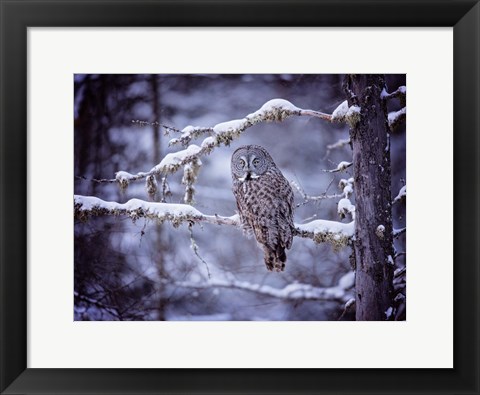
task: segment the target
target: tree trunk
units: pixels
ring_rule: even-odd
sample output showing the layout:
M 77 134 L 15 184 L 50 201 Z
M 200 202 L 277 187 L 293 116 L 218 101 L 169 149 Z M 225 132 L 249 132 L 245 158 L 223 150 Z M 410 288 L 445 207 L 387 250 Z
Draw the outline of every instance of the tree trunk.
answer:
M 385 85 L 384 75 L 346 75 L 344 86 L 349 106 L 360 106 L 359 114 L 354 111 L 349 111 L 350 136 L 353 152 L 354 180 L 356 213 L 354 251 L 356 270 L 356 320 L 380 320 L 393 319 L 393 246 L 391 200 L 390 140 L 385 105 L 380 95 Z
M 165 263 L 163 258 L 165 251 L 165 246 L 163 242 L 162 228 L 162 224 L 157 223 L 155 228 L 156 232 L 156 244 L 157 253 L 155 257 L 156 264 L 159 278 L 160 288 L 158 292 L 159 297 L 157 311 L 157 320 L 162 321 L 166 321 L 166 302 L 163 290 L 164 286 L 162 280 L 164 280 L 167 276 L 165 268 Z M 160 100 L 158 75 L 151 75 L 150 80 L 153 97 L 152 106 L 153 118 L 156 122 L 153 126 L 153 153 L 152 158 L 154 163 L 156 164 L 160 162 L 161 151 L 160 140 Z

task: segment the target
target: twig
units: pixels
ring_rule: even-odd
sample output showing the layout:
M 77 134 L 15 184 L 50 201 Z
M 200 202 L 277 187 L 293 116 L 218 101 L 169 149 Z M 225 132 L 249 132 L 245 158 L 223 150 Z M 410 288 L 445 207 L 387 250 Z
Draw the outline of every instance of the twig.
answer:
M 343 161 L 339 163 L 335 169 L 325 170 L 320 170 L 323 172 L 331 173 L 342 172 L 353 165 L 353 162 L 351 162 Z
M 189 229 L 190 237 L 191 247 L 194 253 L 201 262 L 203 262 L 206 268 L 207 272 L 208 278 L 211 279 L 211 275 L 208 264 L 200 255 L 199 252 L 199 248 L 193 236 L 193 225 L 191 222 L 189 225 Z
M 318 201 L 326 199 L 331 199 L 343 197 L 343 194 L 332 194 L 328 195 L 326 191 L 320 195 L 314 196 L 306 194 L 302 187 L 296 182 L 295 181 L 291 181 L 290 183 L 294 188 L 301 195 L 304 200 L 304 202 L 297 204 L 297 208 L 311 201 Z
M 398 202 L 406 200 L 406 185 L 404 185 L 399 191 L 397 195 L 392 202 L 392 205 Z
M 337 320 L 339 321 L 343 318 L 345 314 L 353 308 L 354 305 L 355 307 L 355 300 L 356 299 L 352 298 L 345 303 L 344 308 L 342 313 Z
M 324 161 L 330 154 L 331 150 L 341 148 L 345 146 L 350 144 L 350 140 L 349 138 L 347 139 L 341 139 L 334 143 L 326 146 L 327 150 L 323 158 Z
M 74 291 L 74 296 L 80 300 L 92 305 L 94 305 L 104 310 L 118 318 L 120 316 L 118 312 L 112 307 L 108 306 L 97 300 L 87 296 L 79 294 L 77 291 Z

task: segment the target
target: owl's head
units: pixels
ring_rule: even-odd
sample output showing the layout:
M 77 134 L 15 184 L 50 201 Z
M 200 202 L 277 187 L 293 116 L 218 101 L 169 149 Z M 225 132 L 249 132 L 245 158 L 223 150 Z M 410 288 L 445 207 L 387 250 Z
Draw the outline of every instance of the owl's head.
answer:
M 257 145 L 245 145 L 236 149 L 232 155 L 231 162 L 231 171 L 233 177 L 242 181 L 253 179 L 255 179 L 264 174 L 270 167 L 273 163 L 273 160 L 266 150 L 262 147 Z

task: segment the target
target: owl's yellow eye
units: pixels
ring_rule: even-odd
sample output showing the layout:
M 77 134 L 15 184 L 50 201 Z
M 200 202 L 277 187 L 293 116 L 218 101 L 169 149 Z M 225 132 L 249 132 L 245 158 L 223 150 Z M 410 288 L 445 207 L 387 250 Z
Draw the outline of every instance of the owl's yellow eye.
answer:
M 259 164 L 259 160 L 258 159 L 254 159 L 252 163 L 253 163 L 254 166 L 257 166 Z
M 240 162 L 241 167 L 244 167 L 246 163 L 244 159 L 239 159 L 239 164 Z

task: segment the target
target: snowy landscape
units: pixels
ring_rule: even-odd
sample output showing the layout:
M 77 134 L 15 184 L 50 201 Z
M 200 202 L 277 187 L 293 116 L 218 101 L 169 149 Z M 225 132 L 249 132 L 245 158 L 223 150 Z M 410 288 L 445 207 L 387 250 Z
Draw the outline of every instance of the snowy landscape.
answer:
M 354 170 L 349 131 L 360 116 L 362 108 L 347 103 L 342 75 L 287 75 L 75 75 L 74 119 L 75 237 L 74 320 L 80 320 L 309 321 L 355 320 L 355 265 L 351 262 L 356 218 Z M 294 223 L 296 235 L 287 254 L 285 272 L 267 272 L 258 243 L 243 233 L 232 189 L 230 158 L 235 149 L 246 144 L 257 144 L 266 149 L 295 191 Z M 385 310 L 385 319 L 406 320 L 406 136 L 405 117 L 406 75 L 388 75 L 380 98 L 386 102 L 391 166 L 391 205 L 393 226 L 394 252 L 388 255 L 386 264 L 392 266 L 395 304 Z M 374 228 L 379 239 L 384 239 L 385 225 Z

